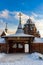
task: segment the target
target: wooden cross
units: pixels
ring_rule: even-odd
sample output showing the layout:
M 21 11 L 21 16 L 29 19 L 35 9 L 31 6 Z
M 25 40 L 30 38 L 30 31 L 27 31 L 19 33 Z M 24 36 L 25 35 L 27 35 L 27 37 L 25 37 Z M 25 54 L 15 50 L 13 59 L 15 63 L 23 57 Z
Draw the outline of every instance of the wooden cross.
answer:
M 7 22 L 6 25 L 5 30 L 7 34 Z
M 7 28 L 7 22 L 6 24 L 6 30 Z
M 22 15 L 20 12 L 19 15 L 20 19 Z
M 21 25 L 21 18 L 22 14 L 20 12 L 19 15 L 18 14 L 19 17 L 19 21 Z

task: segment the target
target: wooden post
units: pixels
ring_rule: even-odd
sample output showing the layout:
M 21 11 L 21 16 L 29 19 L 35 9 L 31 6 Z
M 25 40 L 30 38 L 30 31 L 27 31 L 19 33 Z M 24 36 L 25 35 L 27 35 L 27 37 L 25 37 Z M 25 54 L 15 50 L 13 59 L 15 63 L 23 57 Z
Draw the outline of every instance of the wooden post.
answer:
M 9 45 L 7 43 L 7 55 L 9 52 Z

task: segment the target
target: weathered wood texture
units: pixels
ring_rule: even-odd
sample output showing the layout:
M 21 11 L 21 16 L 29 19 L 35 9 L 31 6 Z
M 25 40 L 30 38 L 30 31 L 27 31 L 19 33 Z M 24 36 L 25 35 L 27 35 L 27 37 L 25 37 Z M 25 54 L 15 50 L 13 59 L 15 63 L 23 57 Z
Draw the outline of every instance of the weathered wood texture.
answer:
M 43 43 L 32 43 L 30 46 L 30 50 L 31 54 L 32 52 L 36 52 L 43 53 Z
M 0 53 L 5 52 L 6 54 L 7 49 L 7 45 L 2 43 L 1 45 L 0 43 Z

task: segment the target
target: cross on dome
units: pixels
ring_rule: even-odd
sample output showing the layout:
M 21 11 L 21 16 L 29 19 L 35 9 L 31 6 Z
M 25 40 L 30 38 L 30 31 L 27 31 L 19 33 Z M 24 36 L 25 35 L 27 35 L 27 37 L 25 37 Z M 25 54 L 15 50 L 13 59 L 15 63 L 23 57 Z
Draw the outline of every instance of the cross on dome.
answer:
M 6 22 L 5 32 L 7 33 L 7 24 Z
M 19 22 L 21 25 L 21 18 L 22 14 L 20 12 L 18 16 L 19 16 Z
M 19 14 L 20 18 L 22 15 L 20 12 Z
M 21 18 L 22 14 L 20 12 L 19 15 L 19 23 L 18 28 L 16 32 L 16 33 L 20 33 L 20 34 L 24 32 L 22 28 L 21 22 Z

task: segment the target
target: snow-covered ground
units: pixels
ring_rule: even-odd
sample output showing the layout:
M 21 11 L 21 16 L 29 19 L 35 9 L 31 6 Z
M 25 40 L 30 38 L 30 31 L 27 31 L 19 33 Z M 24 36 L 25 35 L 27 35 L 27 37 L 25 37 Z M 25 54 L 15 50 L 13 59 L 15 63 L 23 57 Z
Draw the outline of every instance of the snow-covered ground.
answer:
M 36 53 L 28 54 L 18 54 L 20 53 L 12 54 L 8 54 L 0 53 L 0 65 L 43 65 L 43 55 L 39 53 L 34 52 Z

